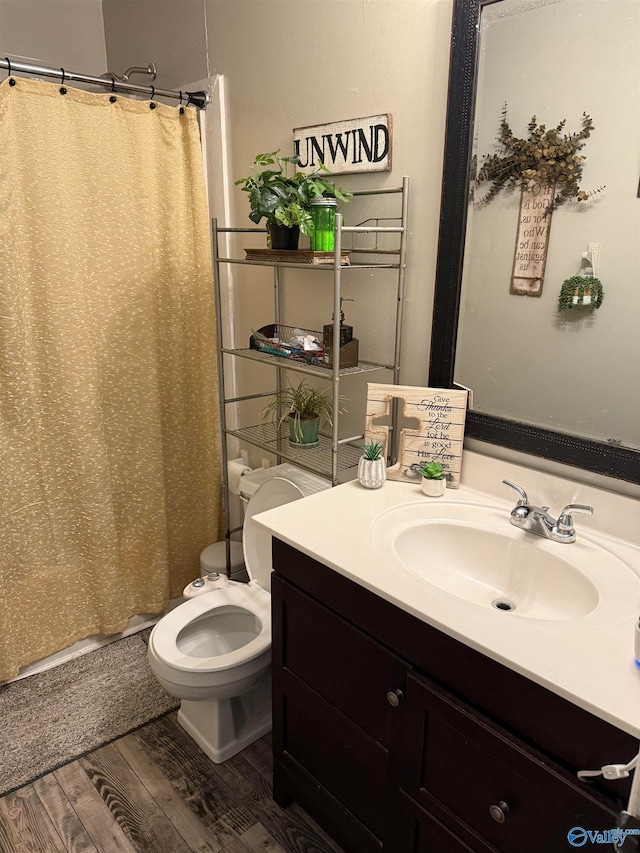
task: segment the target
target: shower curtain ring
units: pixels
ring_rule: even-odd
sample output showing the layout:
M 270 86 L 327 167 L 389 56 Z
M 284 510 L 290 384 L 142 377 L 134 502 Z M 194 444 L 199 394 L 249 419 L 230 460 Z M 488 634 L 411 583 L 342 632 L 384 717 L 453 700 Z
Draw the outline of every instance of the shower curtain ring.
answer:
M 59 91 L 62 95 L 66 95 L 67 91 L 66 87 L 64 86 L 65 78 L 65 73 L 64 68 L 61 67 L 62 76 L 61 79 L 61 84 L 62 84 Z
M 183 94 L 182 90 L 179 90 L 180 99 L 179 100 L 180 107 L 179 108 L 179 112 L 181 115 L 184 114 L 184 108 L 182 105 L 183 98 Z
M 152 101 L 155 96 L 155 87 L 152 85 L 150 85 L 151 92 L 150 101 L 150 109 L 153 110 L 156 108 L 156 104 Z
M 111 89 L 112 93 L 115 92 L 115 76 L 113 76 L 112 79 L 112 84 Z
M 9 58 L 5 56 L 5 60 L 7 64 L 7 77 L 11 77 L 11 62 Z

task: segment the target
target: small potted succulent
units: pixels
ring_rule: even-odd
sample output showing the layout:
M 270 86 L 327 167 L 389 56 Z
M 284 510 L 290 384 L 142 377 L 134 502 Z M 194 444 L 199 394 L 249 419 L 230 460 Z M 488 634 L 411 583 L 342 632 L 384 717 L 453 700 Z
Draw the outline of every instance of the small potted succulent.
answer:
M 326 395 L 330 388 L 320 390 L 307 384 L 302 380 L 297 387 L 289 386 L 280 390 L 263 410 L 262 422 L 273 421 L 278 429 L 286 420 L 289 425 L 289 442 L 301 448 L 317 446 L 319 442 L 319 427 L 322 416 L 331 427 L 333 420 L 333 403 Z
M 421 491 L 425 494 L 432 497 L 437 497 L 441 496 L 445 493 L 446 485 L 446 476 L 440 463 L 434 461 L 423 463 L 419 470 L 421 477 Z
M 268 247 L 274 249 L 297 249 L 299 234 L 311 236 L 314 228 L 310 210 L 311 199 L 334 198 L 344 202 L 350 200 L 353 194 L 337 188 L 320 173 L 329 170 L 321 164 L 320 170 L 307 174 L 299 171 L 289 176 L 288 169 L 299 164 L 299 155 L 278 158 L 279 150 L 257 155 L 252 166 L 253 172 L 250 176 L 234 181 L 248 194 L 251 211 L 249 219 L 257 224 L 265 217 L 268 234 Z
M 386 474 L 385 459 L 383 453 L 384 448 L 382 443 L 374 440 L 370 440 L 362 448 L 362 455 L 359 460 L 358 467 L 358 480 L 363 487 L 370 489 L 376 489 L 382 487 L 386 480 Z

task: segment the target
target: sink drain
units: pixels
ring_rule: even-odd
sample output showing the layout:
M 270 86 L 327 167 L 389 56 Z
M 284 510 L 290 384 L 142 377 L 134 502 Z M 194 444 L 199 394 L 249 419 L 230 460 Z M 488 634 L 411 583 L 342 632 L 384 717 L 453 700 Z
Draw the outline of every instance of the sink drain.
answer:
M 516 605 L 511 601 L 507 599 L 499 598 L 492 601 L 491 603 L 494 608 L 499 610 L 508 612 L 516 610 Z

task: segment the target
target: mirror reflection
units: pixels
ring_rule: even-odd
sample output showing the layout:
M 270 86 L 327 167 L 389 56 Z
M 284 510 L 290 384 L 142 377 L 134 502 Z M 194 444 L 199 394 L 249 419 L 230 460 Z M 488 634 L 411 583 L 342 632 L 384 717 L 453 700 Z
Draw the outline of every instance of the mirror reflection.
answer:
M 586 112 L 594 126 L 578 155 L 585 157 L 578 186 L 588 195 L 582 202 L 572 197 L 545 216 L 546 198 L 535 208 L 535 197 L 523 198 L 519 187 L 503 189 L 485 201 L 490 184 L 473 182 L 469 205 L 454 380 L 473 391 L 473 410 L 632 449 L 640 449 L 640 197 L 640 74 L 639 61 L 640 5 L 634 0 L 506 0 L 482 8 L 473 149 L 476 177 L 489 156 L 505 150 L 496 141 L 504 115 L 514 137 L 529 139 L 533 127 L 558 128 L 558 138 L 580 132 Z M 593 277 L 601 283 L 601 307 L 596 307 L 597 296 L 573 289 L 573 278 Z M 563 283 L 568 281 L 573 293 L 558 310 Z M 543 140 L 541 158 L 554 157 Z

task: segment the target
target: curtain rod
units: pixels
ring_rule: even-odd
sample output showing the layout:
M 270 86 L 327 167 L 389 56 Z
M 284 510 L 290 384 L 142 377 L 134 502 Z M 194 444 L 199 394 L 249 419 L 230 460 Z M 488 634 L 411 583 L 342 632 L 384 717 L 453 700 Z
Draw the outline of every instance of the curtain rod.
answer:
M 192 105 L 200 109 L 206 108 L 210 99 L 209 94 L 203 91 L 193 92 L 167 90 L 149 86 L 141 86 L 125 82 L 97 77 L 68 71 L 66 69 L 45 67 L 19 62 L 15 62 L 5 57 L 0 59 L 0 67 L 8 70 L 10 74 L 14 72 L 19 72 L 57 78 L 61 81 L 75 81 L 97 85 L 112 91 L 121 91 L 146 94 L 150 97 L 160 96 L 183 101 L 185 105 Z

